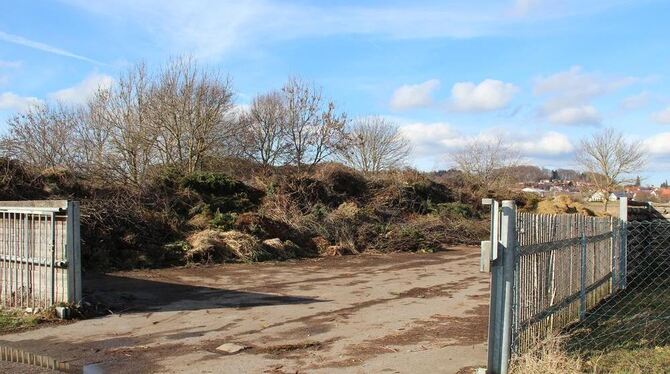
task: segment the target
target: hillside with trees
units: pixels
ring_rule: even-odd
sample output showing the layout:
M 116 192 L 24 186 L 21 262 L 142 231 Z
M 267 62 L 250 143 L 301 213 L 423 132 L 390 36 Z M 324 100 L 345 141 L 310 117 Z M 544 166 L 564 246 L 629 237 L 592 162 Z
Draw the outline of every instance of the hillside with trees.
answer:
M 141 63 L 124 72 L 108 89 L 100 89 L 82 106 L 43 104 L 13 117 L 2 140 L 0 199 L 6 200 L 68 198 L 82 201 L 82 247 L 86 269 L 112 269 L 230 261 L 251 261 L 359 253 L 366 251 L 434 251 L 453 244 L 474 244 L 487 234 L 479 203 L 479 191 L 471 183 L 439 181 L 427 174 L 404 168 L 410 146 L 393 123 L 378 117 L 350 119 L 314 83 L 291 77 L 280 89 L 257 95 L 247 108 L 235 107 L 231 80 L 217 72 L 205 69 L 189 58 L 179 58 L 154 71 Z
M 84 105 L 41 104 L 11 118 L 0 144 L 2 153 L 0 199 L 74 199 L 82 201 L 82 253 L 87 269 L 114 269 L 234 261 L 263 261 L 327 255 L 354 254 L 369 251 L 436 251 L 450 245 L 479 243 L 489 231 L 481 197 L 515 198 L 523 209 L 536 209 L 540 200 L 536 195 L 518 193 L 518 184 L 547 180 L 586 180 L 588 176 L 569 169 L 549 170 L 521 163 L 519 155 L 505 142 L 473 142 L 449 155 L 457 169 L 423 174 L 406 166 L 412 147 L 393 122 L 381 117 L 349 118 L 315 83 L 291 76 L 281 88 L 255 96 L 247 107 L 235 106 L 231 79 L 188 58 L 176 58 L 156 70 L 139 63 L 121 74 L 109 88 L 99 88 Z

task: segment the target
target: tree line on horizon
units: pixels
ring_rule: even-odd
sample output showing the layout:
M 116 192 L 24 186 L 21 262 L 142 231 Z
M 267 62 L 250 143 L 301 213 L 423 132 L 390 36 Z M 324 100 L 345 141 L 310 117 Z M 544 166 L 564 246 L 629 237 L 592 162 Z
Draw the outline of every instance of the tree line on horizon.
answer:
M 192 57 L 177 57 L 152 72 L 142 62 L 123 72 L 109 87 L 99 87 L 84 105 L 70 106 L 59 103 L 44 103 L 12 117 L 8 122 L 8 132 L 0 138 L 0 150 L 5 157 L 18 160 L 39 169 L 62 168 L 104 180 L 142 187 L 151 173 L 174 167 L 187 174 L 202 170 L 209 164 L 226 158 L 251 160 L 265 168 L 287 166 L 300 170 L 308 170 L 326 161 L 338 161 L 365 173 L 376 173 L 406 166 L 411 147 L 409 140 L 403 137 L 395 123 L 379 116 L 350 119 L 316 84 L 297 77 L 290 77 L 281 88 L 256 95 L 247 107 L 235 106 L 231 79 L 214 70 L 203 68 Z M 567 169 L 547 170 L 523 164 L 519 150 L 503 139 L 492 141 L 473 141 L 446 155 L 464 175 L 466 182 L 482 193 L 508 189 L 512 182 L 551 179 L 590 180 L 599 191 L 610 192 L 628 180 L 629 175 L 644 166 L 646 157 L 642 143 L 630 140 L 613 129 L 605 129 L 581 140 L 576 153 L 576 160 L 583 172 Z
M 325 161 L 337 160 L 364 172 L 377 172 L 403 166 L 410 151 L 410 142 L 402 137 L 395 123 L 381 117 L 370 117 L 351 119 L 323 94 L 322 88 L 311 82 L 291 76 L 281 88 L 256 95 L 247 108 L 234 105 L 234 92 L 230 78 L 216 71 L 203 68 L 191 57 L 178 57 L 155 71 L 150 71 L 144 63 L 137 64 L 120 75 L 111 86 L 98 88 L 84 105 L 68 106 L 61 103 L 45 103 L 13 116 L 8 122 L 8 132 L 1 137 L 0 145 L 3 155 L 38 168 L 63 168 L 108 180 L 115 180 L 137 186 L 142 185 L 150 172 L 165 167 L 176 167 L 188 174 L 202 169 L 207 163 L 220 158 L 243 158 L 252 160 L 265 167 L 291 166 L 300 170 L 310 168 Z

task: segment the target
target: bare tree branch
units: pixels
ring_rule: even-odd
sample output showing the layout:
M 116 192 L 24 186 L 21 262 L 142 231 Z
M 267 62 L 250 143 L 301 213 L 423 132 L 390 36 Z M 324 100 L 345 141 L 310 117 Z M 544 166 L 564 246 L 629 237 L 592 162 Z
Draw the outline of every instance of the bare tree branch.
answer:
M 380 117 L 370 117 L 356 120 L 350 134 L 351 141 L 348 147 L 347 147 L 340 152 L 340 157 L 349 165 L 364 172 L 370 172 L 374 173 L 386 170 L 397 168 L 404 164 L 409 154 L 411 149 L 409 141 L 400 134 L 395 124 Z
M 646 165 L 647 156 L 641 141 L 629 141 L 620 133 L 609 127 L 582 140 L 576 154 L 576 160 L 589 174 L 596 189 L 604 194 L 604 207 L 606 211 L 609 196 L 615 189 L 619 185 L 633 180 L 631 174 L 636 173 Z

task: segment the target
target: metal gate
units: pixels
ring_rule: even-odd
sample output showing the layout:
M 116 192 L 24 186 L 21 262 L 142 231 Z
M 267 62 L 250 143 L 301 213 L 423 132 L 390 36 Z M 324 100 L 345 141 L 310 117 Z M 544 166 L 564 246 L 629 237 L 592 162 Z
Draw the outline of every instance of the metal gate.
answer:
M 517 214 L 515 202 L 504 200 L 501 207 L 497 201 L 486 199 L 482 203 L 491 206 L 491 240 L 482 242 L 481 270 L 491 272 L 491 291 L 488 350 L 488 373 L 506 374 L 512 354 L 521 354 L 550 335 L 576 322 L 585 320 L 587 313 L 594 309 L 605 299 L 626 288 L 628 262 L 627 257 L 626 213 L 627 201 L 623 198 L 620 205 L 620 219 L 589 217 L 578 215 L 542 215 L 527 213 Z
M 47 201 L 8 201 L 0 202 L 0 306 L 12 308 L 43 308 L 63 303 L 78 303 L 81 297 L 80 216 L 78 202 L 58 200 Z

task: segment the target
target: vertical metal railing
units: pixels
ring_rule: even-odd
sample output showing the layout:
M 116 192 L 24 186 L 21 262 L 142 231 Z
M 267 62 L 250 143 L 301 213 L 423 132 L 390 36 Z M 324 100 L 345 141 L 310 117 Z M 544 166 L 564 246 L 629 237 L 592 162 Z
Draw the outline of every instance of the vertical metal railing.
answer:
M 59 201 L 0 202 L 0 306 L 8 308 L 44 308 L 60 303 L 77 303 L 81 298 L 81 290 L 79 230 L 79 205 L 75 202 Z
M 490 254 L 486 256 L 490 259 L 491 283 L 491 302 L 490 307 L 488 351 L 488 367 L 490 373 L 506 373 L 509 361 L 511 340 L 512 312 L 514 293 L 515 261 L 516 235 L 515 231 L 516 209 L 514 201 L 503 201 L 501 209 L 497 201 L 486 199 L 482 202 L 491 207 L 491 238 L 490 243 L 484 251 L 490 248 Z

